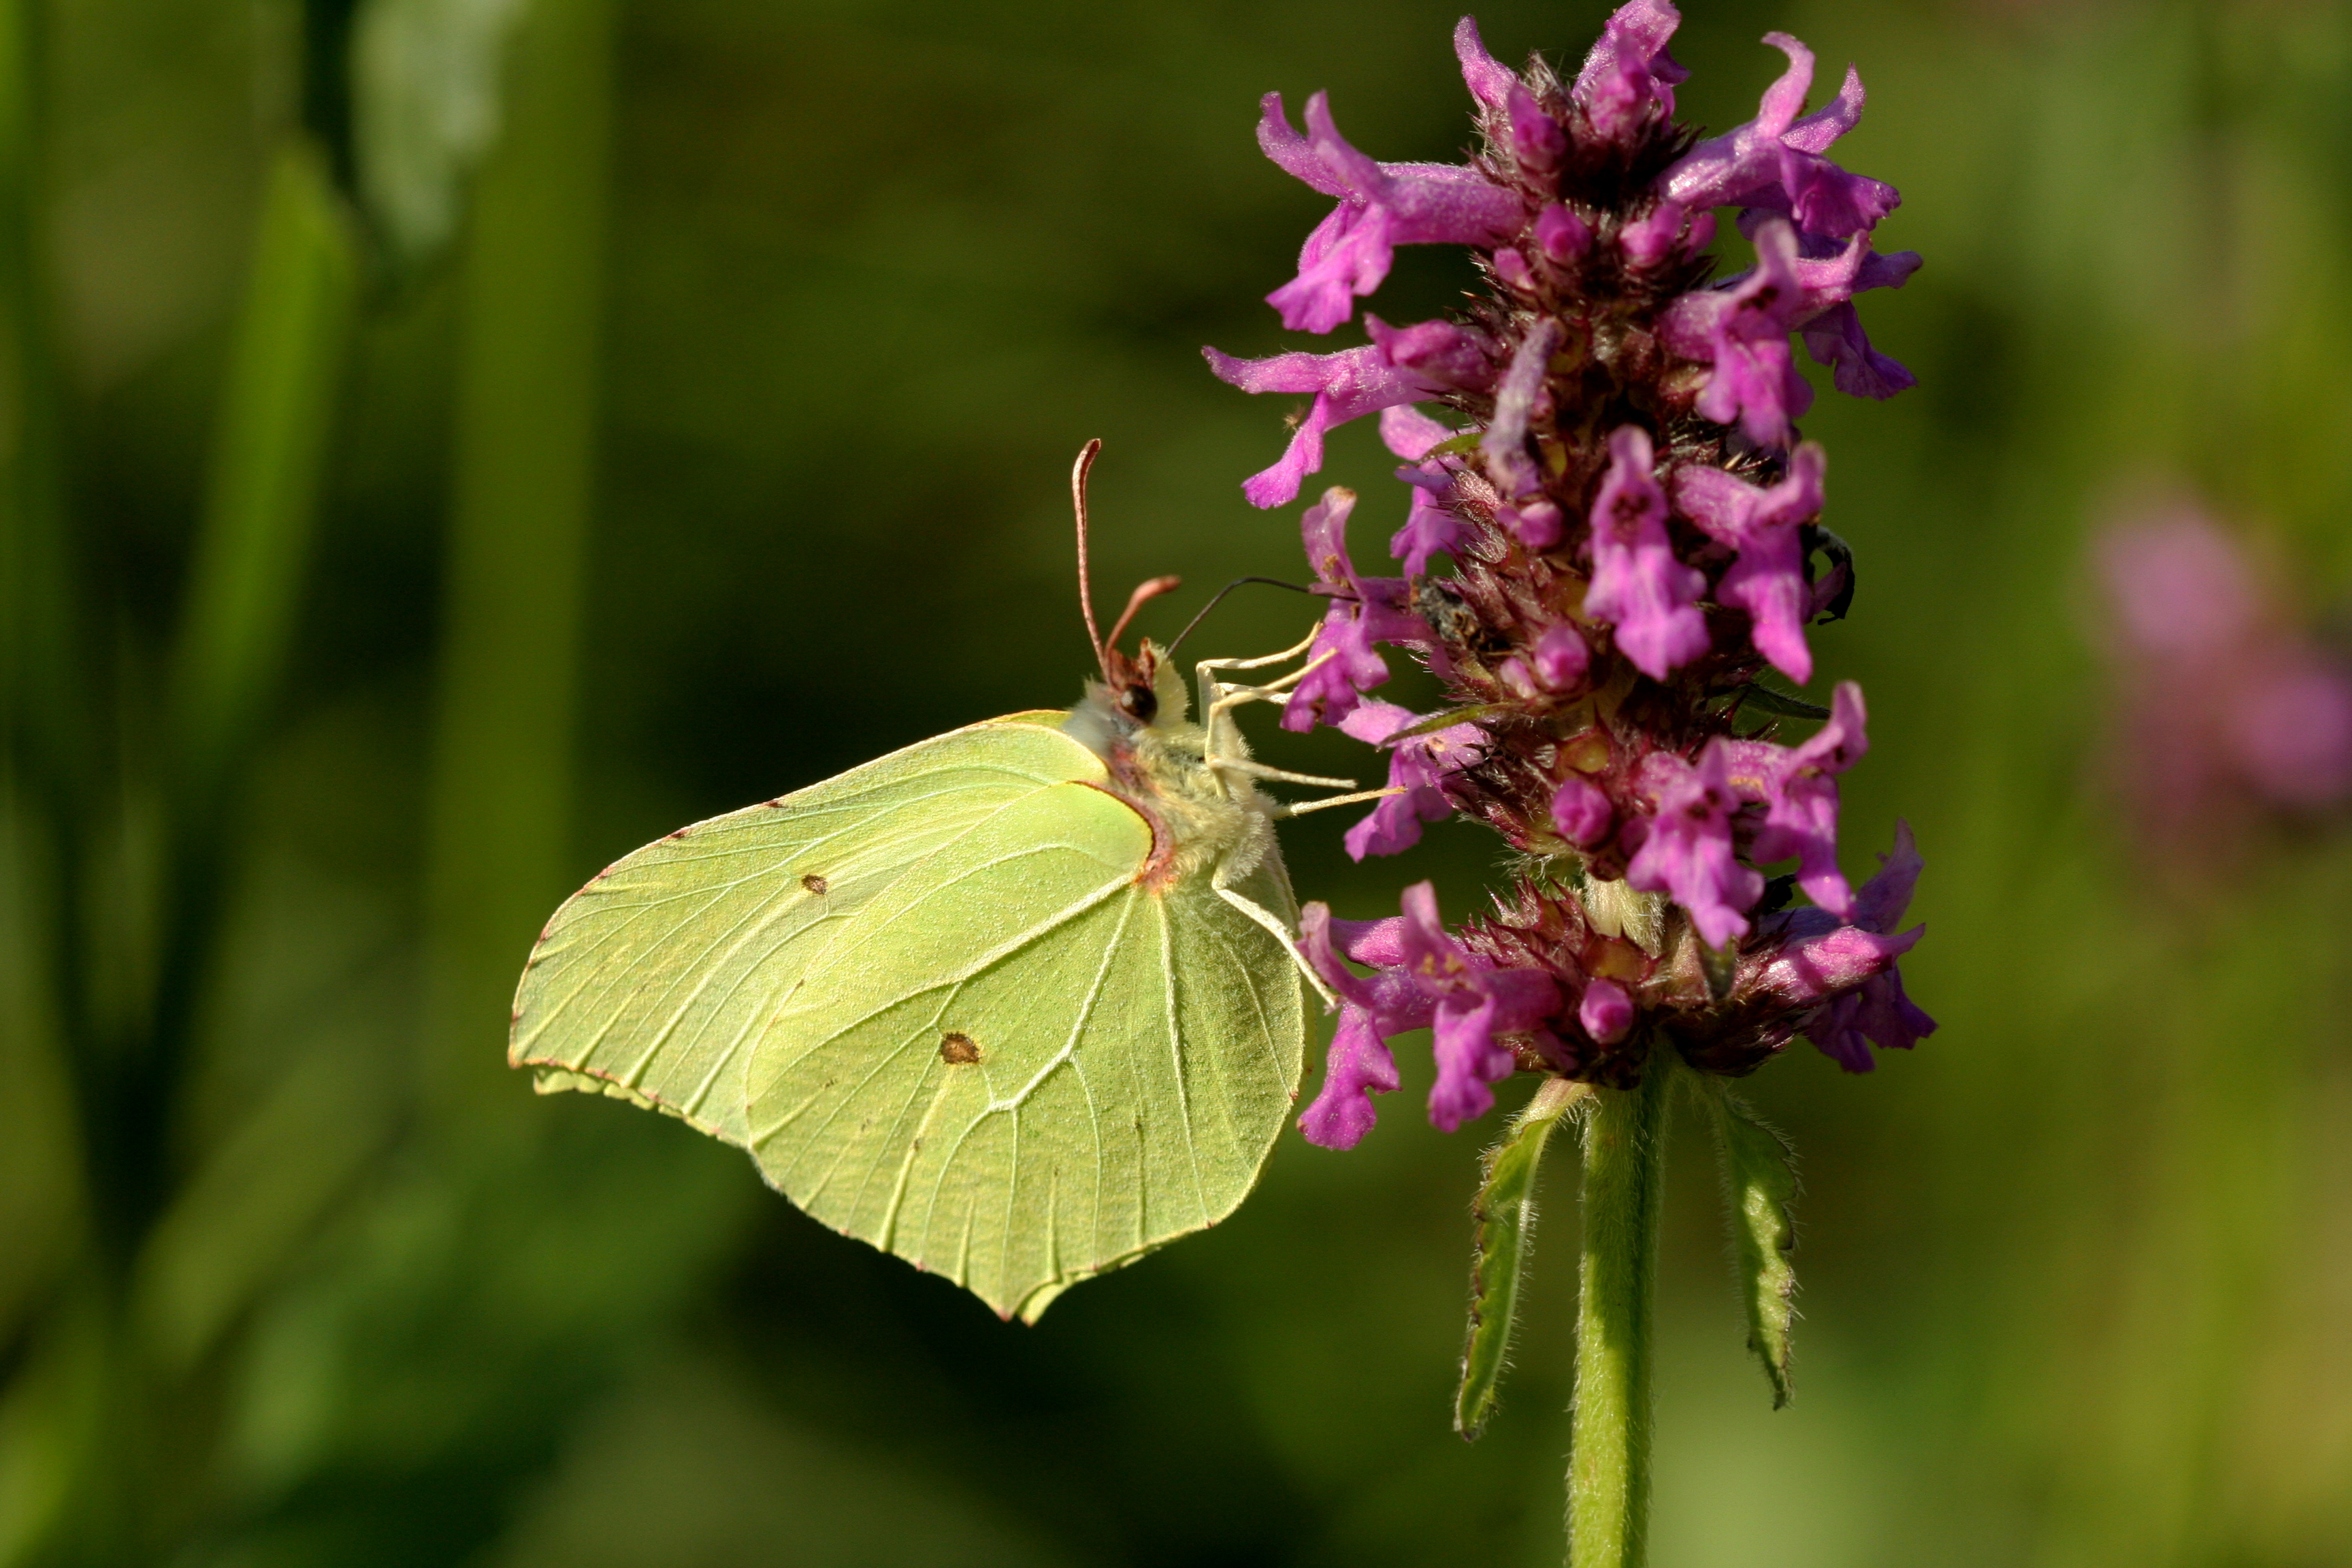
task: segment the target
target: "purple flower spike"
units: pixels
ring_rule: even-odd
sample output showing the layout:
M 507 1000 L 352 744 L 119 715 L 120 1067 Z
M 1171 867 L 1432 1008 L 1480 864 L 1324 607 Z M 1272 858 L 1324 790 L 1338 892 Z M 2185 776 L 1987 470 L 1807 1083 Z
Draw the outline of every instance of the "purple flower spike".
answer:
M 1405 607 L 1408 589 L 1402 578 L 1365 578 L 1357 574 L 1345 545 L 1345 527 L 1357 498 L 1351 490 L 1334 486 L 1301 516 L 1302 535 L 1307 557 L 1317 575 L 1316 589 L 1333 600 L 1307 655 L 1310 663 L 1331 655 L 1292 690 L 1280 721 L 1284 728 L 1304 733 L 1318 721 L 1336 725 L 1355 710 L 1364 691 L 1385 682 L 1390 672 L 1375 644 L 1425 641 L 1428 626 Z
M 1456 433 L 1410 405 L 1400 405 L 1381 411 L 1380 426 L 1383 442 L 1394 455 L 1409 459 L 1412 465 L 1396 469 L 1396 477 L 1412 488 L 1406 524 L 1391 539 L 1391 553 L 1403 564 L 1408 578 L 1423 574 L 1432 555 L 1457 551 L 1468 526 L 1448 507 L 1454 495 L 1453 478 L 1444 460 L 1428 458 L 1430 450 Z
M 1655 679 L 1664 679 L 1674 668 L 1703 654 L 1710 645 L 1705 621 L 1695 605 L 1706 585 L 1704 574 L 1678 561 L 1665 530 L 1666 497 L 1653 475 L 1653 452 L 1649 434 L 1637 426 L 1623 426 L 1610 437 L 1611 464 L 1593 504 L 1591 521 L 1592 574 L 1584 604 L 1588 613 L 1614 624 L 1617 646 L 1637 668 Z
M 1538 219 L 1535 230 L 1536 240 L 1545 256 L 1554 262 L 1562 264 L 1580 258 L 1589 251 L 1592 238 L 1591 227 L 1570 208 L 1555 202 L 1547 206 Z
M 1343 844 L 1352 859 L 1396 854 L 1419 843 L 1423 823 L 1441 820 L 1455 809 L 1442 790 L 1445 777 L 1475 760 L 1483 736 L 1474 726 L 1463 723 L 1404 740 L 1391 750 L 1388 784 L 1403 792 L 1381 800 L 1344 835 Z M 1364 701 L 1338 726 L 1354 738 L 1377 745 L 1386 744 L 1396 732 L 1419 721 L 1421 717 L 1394 703 Z
M 1528 445 L 1529 427 L 1540 404 L 1548 405 L 1543 385 L 1550 359 L 1559 345 L 1563 332 L 1558 323 L 1546 318 L 1528 332 L 1496 388 L 1495 414 L 1480 447 L 1487 473 L 1505 498 L 1514 498 L 1532 492 L 1538 485 L 1539 468 Z
M 1509 96 L 1509 141 L 1515 157 L 1522 168 L 1547 173 L 1558 167 L 1568 148 L 1565 132 L 1525 88 L 1514 80 Z
M 1579 1022 L 1596 1043 L 1605 1046 L 1617 1043 L 1628 1034 L 1635 1012 L 1631 999 L 1622 987 L 1607 980 L 1596 979 L 1589 982 L 1579 1005 Z
M 1573 626 L 1563 623 L 1546 631 L 1538 640 L 1534 651 L 1534 671 L 1545 689 L 1554 691 L 1570 691 L 1584 685 L 1590 669 L 1591 649 Z
M 1572 776 L 1559 784 L 1549 803 L 1549 816 L 1563 837 L 1579 847 L 1589 848 L 1598 845 L 1607 835 L 1614 821 L 1614 810 L 1605 792 L 1583 778 Z
M 1901 288 L 1922 263 L 1916 251 L 1882 255 L 1870 248 L 1866 235 L 1857 235 L 1837 254 L 1818 258 L 1800 256 L 1794 264 L 1802 301 L 1793 320 L 1815 362 L 1832 367 L 1834 385 L 1845 395 L 1884 399 L 1916 384 L 1916 378 L 1901 363 L 1874 349 L 1851 302 L 1854 295 L 1877 288 Z
M 1737 550 L 1738 558 L 1717 584 L 1717 601 L 1749 613 L 1755 647 L 1777 668 L 1800 685 L 1811 680 L 1811 658 L 1801 629 L 1811 613 L 1812 587 L 1804 580 L 1802 526 L 1819 514 L 1823 503 L 1822 480 L 1825 455 L 1818 443 L 1806 442 L 1792 454 L 1786 479 L 1767 490 L 1717 468 L 1692 466 L 1677 477 L 1675 498 L 1682 512 L 1711 537 Z
M 1674 88 L 1689 75 L 1667 52 L 1666 45 L 1680 23 L 1679 13 L 1665 0 L 1632 0 L 1609 17 L 1601 38 L 1589 54 L 1571 89 L 1571 100 L 1583 110 L 1595 136 L 1604 142 L 1630 143 L 1653 118 L 1670 121 L 1675 111 Z
M 1497 969 L 1468 952 L 1445 931 L 1438 916 L 1433 885 L 1425 881 L 1407 889 L 1402 895 L 1404 969 L 1416 988 L 1434 1005 L 1431 1022 L 1438 1072 L 1429 1100 L 1430 1119 L 1442 1131 L 1450 1132 L 1493 1108 L 1490 1086 L 1516 1070 L 1516 1057 L 1496 1036 L 1530 1031 L 1559 1006 L 1558 987 L 1549 975 L 1532 970 Z
M 1484 824 L 1511 850 L 1491 905 L 1449 931 L 1428 883 L 1409 889 L 1394 920 L 1357 926 L 1308 905 L 1298 952 L 1339 1001 L 1328 1076 L 1300 1124 L 1318 1144 L 1353 1146 L 1400 1076 L 1389 1045 L 1401 1031 L 1431 1028 L 1437 1070 L 1430 1119 L 1447 1131 L 1491 1108 L 1498 1079 L 1542 1071 L 1622 1091 L 1667 1057 L 1705 1074 L 1744 1076 L 1804 1033 L 1855 1071 L 1934 1027 L 1904 996 L 1896 963 L 1919 934 L 1893 932 L 1918 868 L 1906 830 L 1881 874 L 1855 889 L 1839 869 L 1840 779 L 1867 747 L 1860 689 L 1839 684 L 1818 732 L 1790 746 L 1740 733 L 1773 699 L 1759 682 L 1815 676 L 1809 626 L 1851 607 L 1853 552 L 1822 530 L 1825 456 L 1795 428 L 1815 395 L 1795 357 L 1809 351 L 1844 394 L 1883 398 L 1913 381 L 1862 329 L 1861 296 L 1907 283 L 1920 258 L 1874 248 L 1897 193 L 1829 159 L 1865 107 L 1858 72 L 1808 114 L 1814 56 L 1790 37 L 1767 38 L 1788 59 L 1750 122 L 1708 142 L 1676 119 L 1678 0 L 1610 0 L 1616 10 L 1570 82 L 1538 57 L 1516 72 L 1490 55 L 1470 17 L 1453 31 L 1479 143 L 1460 165 L 1378 163 L 1341 138 L 1319 93 L 1296 128 L 1270 95 L 1258 128 L 1267 156 L 1337 204 L 1305 243 L 1297 276 L 1271 296 L 1287 326 L 1324 331 L 1357 313 L 1370 342 L 1340 353 L 1210 361 L 1234 385 L 1313 398 L 1280 460 L 1244 486 L 1259 506 L 1286 502 L 1322 462 L 1328 431 L 1374 412 L 1407 502 L 1390 544 L 1400 576 L 1360 576 L 1343 539 L 1353 495 L 1335 488 L 1300 521 L 1323 615 L 1280 721 L 1294 731 L 1326 723 L 1384 751 L 1388 788 L 1344 836 L 1355 859 L 1404 851 L 1447 815 Z M 2352 686 L 2249 592 L 2207 587 L 2221 628 L 2189 652 L 2143 646 L 2196 620 L 2199 574 L 2170 571 L 2157 611 L 2127 610 L 2135 776 L 2178 778 L 2197 803 L 2339 799 L 2352 792 Z M 1435 320 L 1392 327 L 1356 303 L 1385 280 L 1399 244 L 1465 245 L 1475 296 Z M 1379 698 L 1401 650 L 1443 691 L 1437 721 Z M 1708 265 L 1723 220 L 1754 245 L 1753 267 L 1730 278 Z M 1763 914 L 1768 872 L 1786 864 L 1809 898 Z M 1628 934 L 1619 896 L 1673 917 Z
M 1821 154 L 1859 120 L 1864 97 L 1858 73 L 1850 67 L 1841 92 L 1827 108 L 1800 121 L 1815 61 L 1810 49 L 1787 34 L 1772 33 L 1763 41 L 1786 54 L 1790 64 L 1762 96 L 1758 119 L 1722 136 L 1700 142 L 1660 177 L 1656 187 L 1664 196 L 1690 208 L 1738 205 L 1764 208 L 1788 216 L 1805 232 L 1836 239 L 1869 230 L 1900 202 L 1899 192 L 1881 182 L 1846 173 Z
M 1249 393 L 1312 393 L 1315 399 L 1279 461 L 1244 482 L 1244 497 L 1260 509 L 1285 505 L 1296 498 L 1306 477 L 1320 469 L 1326 432 L 1360 416 L 1430 395 L 1439 387 L 1418 372 L 1393 364 L 1378 343 L 1327 354 L 1293 352 L 1257 360 L 1238 360 L 1208 347 L 1202 350 L 1215 375 Z
M 1508 113 L 1510 92 L 1520 85 L 1518 76 L 1493 58 L 1486 48 L 1474 17 L 1464 16 L 1454 31 L 1454 46 L 1467 89 L 1485 109 L 1496 114 Z
M 1384 1040 L 1393 1034 L 1426 1024 L 1432 1009 L 1391 958 L 1386 971 L 1370 977 L 1359 976 L 1342 962 L 1339 947 L 1360 962 L 1377 963 L 1387 955 L 1368 950 L 1380 945 L 1393 945 L 1393 935 L 1380 927 L 1401 927 L 1401 921 L 1370 924 L 1332 919 L 1328 904 L 1311 901 L 1301 910 L 1299 952 L 1341 999 L 1340 1017 L 1327 1058 L 1327 1081 L 1298 1122 L 1307 1141 L 1336 1151 L 1352 1148 L 1374 1125 L 1376 1115 L 1369 1095 L 1393 1091 L 1400 1085 L 1396 1063 Z M 1379 943 L 1375 934 L 1391 936 L 1387 944 Z
M 1686 910 L 1706 943 L 1718 950 L 1750 929 L 1745 914 L 1763 894 L 1763 878 L 1736 858 L 1730 816 L 1740 804 L 1727 744 L 1718 738 L 1706 746 L 1696 767 L 1667 752 L 1654 752 L 1643 761 L 1636 784 L 1655 803 L 1654 817 L 1628 825 L 1623 836 L 1642 839 L 1627 866 L 1625 881 L 1637 890 L 1666 892 Z
M 1353 315 L 1353 298 L 1372 293 L 1388 274 L 1396 245 L 1436 243 L 1481 245 L 1499 242 L 1518 227 L 1523 216 L 1521 198 L 1465 166 L 1410 163 L 1381 164 L 1348 143 L 1332 122 L 1326 95 L 1318 91 L 1307 101 L 1304 136 L 1290 126 L 1278 92 L 1264 98 L 1258 140 L 1270 160 L 1318 192 L 1341 198 L 1341 205 L 1311 234 L 1301 254 L 1298 277 L 1267 297 L 1290 330 L 1328 332 Z
M 1440 388 L 1485 390 L 1496 381 L 1488 341 L 1482 333 L 1443 321 L 1433 321 L 1398 329 L 1368 313 L 1365 318 L 1365 330 L 1390 365 L 1415 374 Z
M 1743 774 L 1751 747 L 1766 754 L 1761 780 L 1750 797 L 1762 800 L 1767 813 L 1754 837 L 1752 855 L 1760 864 L 1794 857 L 1799 861 L 1798 884 L 1815 903 L 1843 919 L 1853 919 L 1854 899 L 1836 863 L 1836 839 L 1839 797 L 1833 776 L 1848 770 L 1866 752 L 1865 711 L 1860 687 L 1851 681 L 1839 683 L 1832 693 L 1831 720 L 1814 736 L 1793 750 L 1732 742 Z
M 1751 440 L 1767 447 L 1786 447 L 1790 437 L 1790 420 L 1811 406 L 1811 388 L 1796 371 L 1788 339 L 1803 300 L 1796 270 L 1797 236 L 1785 221 L 1771 218 L 1759 226 L 1755 237 L 1759 265 L 1729 286 L 1681 296 L 1669 306 L 1661 321 L 1661 339 L 1674 353 L 1714 366 L 1695 404 L 1701 416 L 1726 426 L 1737 422 Z
M 1884 936 L 1889 951 L 1885 963 L 1857 986 L 1832 999 L 1805 1028 L 1810 1040 L 1850 1072 L 1867 1072 L 1875 1066 L 1868 1046 L 1906 1050 L 1937 1030 L 1937 1022 L 1908 999 L 1895 958 L 1910 948 L 1925 932 L 1924 925 L 1896 937 Z M 1905 915 L 1922 865 L 1907 823 L 1898 822 L 1893 852 L 1881 858 L 1884 868 L 1864 886 L 1856 900 L 1856 925 L 1865 931 L 1888 934 Z

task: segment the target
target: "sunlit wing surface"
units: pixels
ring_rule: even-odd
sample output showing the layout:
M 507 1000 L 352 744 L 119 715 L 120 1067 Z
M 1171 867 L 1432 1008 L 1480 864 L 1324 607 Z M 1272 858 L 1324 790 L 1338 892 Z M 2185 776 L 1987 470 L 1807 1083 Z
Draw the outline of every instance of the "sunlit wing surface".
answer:
M 863 905 L 939 849 L 1009 806 L 1070 780 L 1104 778 L 1101 762 L 1058 732 L 1061 713 L 1048 710 L 992 721 L 930 739 L 787 796 L 698 823 L 624 857 L 557 910 L 534 950 L 515 998 L 509 1062 L 537 1068 L 540 1089 L 596 1089 L 670 1114 L 730 1143 L 744 1144 L 743 1070 L 751 1044 L 832 936 Z
M 770 1180 L 814 1216 L 969 1288 L 1001 1312 L 1034 1317 L 1066 1286 L 1223 1218 L 1252 1187 L 1298 1086 L 1306 1033 L 1300 982 L 1281 942 L 1210 890 L 1205 872 L 1155 892 L 1136 879 L 1151 845 L 1148 825 L 1106 793 L 1076 783 L 1043 792 L 971 830 L 860 908 L 812 967 L 759 1047 L 750 1076 L 751 1149 Z M 1242 890 L 1290 920 L 1291 897 L 1277 865 L 1267 864 Z

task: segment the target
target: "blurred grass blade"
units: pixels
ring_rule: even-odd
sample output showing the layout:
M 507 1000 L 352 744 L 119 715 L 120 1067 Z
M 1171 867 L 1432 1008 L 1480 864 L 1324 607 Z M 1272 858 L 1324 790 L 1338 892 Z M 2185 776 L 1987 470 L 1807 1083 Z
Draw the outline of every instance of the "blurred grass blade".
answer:
M 430 872 L 433 961 L 428 1079 L 443 1110 L 503 1106 L 520 1116 L 530 1102 L 507 1077 L 503 1047 L 514 980 L 548 911 L 567 889 L 569 810 L 587 527 L 593 490 L 612 25 L 610 0 L 541 0 L 512 40 L 502 137 L 479 173 L 464 268 L 455 489 L 450 523 Z
M 307 141 L 296 140 L 280 151 L 269 175 L 231 356 L 184 623 L 175 695 L 183 790 L 193 790 L 196 809 L 209 811 L 282 680 L 319 509 L 320 485 L 353 307 L 356 265 L 348 225 L 320 155 Z
M 1474 1202 L 1474 1248 L 1471 1304 L 1454 1427 L 1466 1438 L 1475 1440 L 1495 1411 L 1498 1384 L 1506 1364 L 1522 1273 L 1531 1247 L 1536 1214 L 1535 1181 L 1546 1142 L 1565 1112 L 1591 1092 L 1586 1085 L 1564 1079 L 1548 1079 L 1500 1142 L 1484 1154 L 1482 1184 Z
M 1699 1093 L 1706 1100 L 1718 1147 L 1727 1217 L 1732 1233 L 1740 1293 L 1748 1325 L 1748 1347 L 1756 1353 L 1774 1391 L 1774 1408 L 1784 1406 L 1790 1396 L 1790 1366 L 1795 1277 L 1788 1258 L 1795 1244 L 1792 1207 L 1797 1187 L 1792 1151 L 1783 1136 L 1760 1121 L 1719 1079 L 1699 1074 Z
M 122 1246 L 132 1248 L 170 1202 L 175 1173 L 170 1148 L 202 993 L 216 952 L 236 829 L 231 805 L 237 780 L 286 673 L 314 530 L 356 289 L 352 237 L 321 157 L 306 139 L 290 138 L 276 155 L 262 197 L 243 300 L 236 321 L 172 679 L 172 773 L 166 795 L 169 838 L 152 1005 L 143 1037 L 128 1053 L 102 1106 L 108 1141 L 92 1172 Z

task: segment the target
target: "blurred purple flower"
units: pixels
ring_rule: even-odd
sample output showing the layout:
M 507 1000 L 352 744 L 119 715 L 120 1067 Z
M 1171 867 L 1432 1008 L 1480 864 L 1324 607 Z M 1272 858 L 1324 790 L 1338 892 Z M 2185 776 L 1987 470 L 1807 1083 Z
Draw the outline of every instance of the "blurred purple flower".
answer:
M 2227 840 L 2255 813 L 2304 811 L 2340 804 L 2352 795 L 2352 668 L 2305 638 L 2265 591 L 2239 546 L 2198 510 L 2178 505 L 2153 517 L 2109 528 L 2097 545 L 2098 564 L 2115 613 L 2111 654 L 2122 690 L 2123 776 L 2145 830 L 2156 842 L 2179 847 Z

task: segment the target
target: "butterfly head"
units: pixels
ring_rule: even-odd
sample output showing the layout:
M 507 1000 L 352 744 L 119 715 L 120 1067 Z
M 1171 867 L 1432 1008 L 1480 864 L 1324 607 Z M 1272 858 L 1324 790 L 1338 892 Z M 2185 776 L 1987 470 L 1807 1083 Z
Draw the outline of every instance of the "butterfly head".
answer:
M 1087 680 L 1085 699 L 1071 711 L 1068 731 L 1108 760 L 1116 752 L 1132 752 L 1138 737 L 1149 731 L 1163 735 L 1187 725 L 1189 701 L 1181 676 L 1157 646 L 1146 639 L 1132 657 L 1114 647 L 1105 647 L 1101 679 Z

